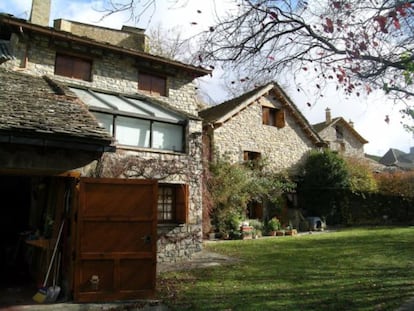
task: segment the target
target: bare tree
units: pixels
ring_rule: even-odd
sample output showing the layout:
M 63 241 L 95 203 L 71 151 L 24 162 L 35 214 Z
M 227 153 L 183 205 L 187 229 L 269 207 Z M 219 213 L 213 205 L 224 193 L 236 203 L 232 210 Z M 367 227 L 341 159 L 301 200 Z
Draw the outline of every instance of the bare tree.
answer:
M 192 55 L 189 54 L 189 46 L 190 42 L 183 37 L 182 33 L 182 29 L 178 27 L 170 28 L 164 28 L 161 24 L 157 24 L 156 26 L 149 29 L 147 34 L 149 38 L 149 53 L 171 59 L 177 60 L 188 63 L 192 60 Z
M 260 76 L 274 77 L 278 74 L 288 72 L 297 77 L 312 73 L 314 87 L 321 90 L 326 83 L 333 81 L 347 93 L 359 95 L 363 92 L 369 94 L 375 89 L 381 89 L 392 98 L 405 101 L 407 109 L 403 111 L 413 118 L 413 106 L 409 101 L 414 94 L 413 78 L 414 72 L 414 31 L 413 26 L 414 18 L 413 1 L 365 0 L 312 1 L 308 3 L 303 1 L 275 0 L 247 1 L 239 1 L 237 12 L 222 17 L 217 25 L 207 30 L 200 41 L 199 58 L 202 64 L 221 63 L 230 69 L 248 68 L 248 73 Z M 254 77 L 244 76 L 238 82 L 255 81 Z
M 237 81 L 230 82 L 252 86 L 256 83 L 275 78 L 278 74 L 287 72 L 295 77 L 302 77 L 309 75 L 308 82 L 314 84 L 315 90 L 322 90 L 326 83 L 334 82 L 348 94 L 359 96 L 363 92 L 368 94 L 375 90 L 381 89 L 391 98 L 405 102 L 407 108 L 402 112 L 414 119 L 413 104 L 409 102 L 414 94 L 414 0 L 309 0 L 309 3 L 304 0 L 235 0 L 234 10 L 227 12 L 218 12 L 217 23 L 209 27 L 199 38 L 196 58 L 199 64 L 205 66 L 221 66 L 227 70 L 238 73 Z M 155 10 L 160 0 L 147 0 L 144 7 L 148 11 L 150 7 Z M 141 0 L 126 0 L 125 8 L 135 8 Z M 190 0 L 170 0 L 176 5 L 186 5 Z

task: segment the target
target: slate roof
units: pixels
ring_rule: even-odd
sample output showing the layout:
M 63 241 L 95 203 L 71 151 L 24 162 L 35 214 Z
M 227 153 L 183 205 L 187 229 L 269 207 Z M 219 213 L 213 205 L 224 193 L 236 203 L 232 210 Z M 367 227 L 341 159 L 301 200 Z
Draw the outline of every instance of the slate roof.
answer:
M 112 138 L 106 130 L 98 125 L 98 122 L 88 110 L 85 104 L 75 97 L 66 95 L 62 89 L 50 79 L 46 77 L 38 77 L 15 71 L 9 71 L 0 67 L 0 142 L 39 144 L 47 145 L 52 144 L 62 146 L 72 144 L 82 144 L 85 149 L 101 147 L 107 151 L 111 150 Z
M 365 144 L 369 142 L 364 138 L 346 121 L 341 117 L 337 117 L 331 119 L 333 120 L 329 123 L 323 122 L 315 124 L 312 125 L 315 130 L 319 133 L 320 133 L 327 128 L 335 126 L 336 124 L 340 124 L 345 127 L 349 131 L 362 143 Z
M 414 154 L 412 153 L 408 153 L 408 154 L 398 149 L 390 148 L 379 161 L 382 164 L 388 166 L 394 166 L 398 167 L 402 169 L 414 169 Z
M 213 123 L 217 126 L 226 121 L 243 109 L 268 92 L 274 94 L 281 104 L 285 108 L 289 111 L 305 133 L 316 145 L 326 145 L 307 120 L 296 106 L 279 85 L 275 82 L 271 82 L 265 85 L 260 86 L 238 97 L 231 99 L 220 104 L 206 109 L 199 112 L 199 116 L 203 118 L 204 123 Z
M 224 116 L 231 112 L 244 102 L 250 100 L 251 101 L 255 100 L 250 98 L 254 97 L 256 94 L 260 94 L 264 90 L 269 88 L 269 84 L 267 84 L 254 89 L 246 93 L 217 105 L 208 108 L 199 112 L 199 116 L 203 118 L 205 121 L 214 123 L 220 119 Z

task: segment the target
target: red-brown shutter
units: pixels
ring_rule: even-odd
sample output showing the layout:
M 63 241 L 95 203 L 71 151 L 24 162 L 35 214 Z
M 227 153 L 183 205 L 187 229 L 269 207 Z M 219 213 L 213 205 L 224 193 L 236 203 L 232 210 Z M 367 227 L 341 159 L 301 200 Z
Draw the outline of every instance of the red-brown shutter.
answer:
M 178 185 L 176 189 L 176 219 L 178 223 L 186 223 L 188 222 L 189 196 L 189 188 L 188 184 L 181 184 L 183 185 Z
M 139 73 L 138 80 L 138 89 L 141 90 L 151 92 L 151 76 L 144 73 Z
M 283 128 L 285 125 L 285 113 L 283 109 L 276 111 L 275 119 L 275 123 L 276 127 L 281 128 Z
M 166 78 L 144 73 L 139 73 L 138 82 L 138 89 L 141 90 L 148 92 L 152 94 L 157 94 L 162 96 L 166 96 Z
M 56 55 L 55 66 L 55 74 L 58 75 L 69 77 L 73 76 L 72 75 L 72 62 L 67 57 L 60 55 Z
M 78 58 L 74 58 L 73 61 L 73 78 L 75 78 L 87 81 L 91 81 L 91 62 L 89 61 Z
M 269 125 L 269 121 L 270 109 L 266 107 L 262 107 L 262 116 L 263 124 L 268 125 Z
M 157 77 L 156 76 L 152 77 L 152 90 L 151 90 L 153 94 L 157 94 L 163 96 L 167 95 L 166 94 L 166 79 L 161 77 Z
M 91 81 L 91 75 L 92 61 L 73 56 L 67 55 L 61 55 L 57 54 L 55 62 L 55 74 L 65 76 L 71 78 L 79 79 L 87 81 Z

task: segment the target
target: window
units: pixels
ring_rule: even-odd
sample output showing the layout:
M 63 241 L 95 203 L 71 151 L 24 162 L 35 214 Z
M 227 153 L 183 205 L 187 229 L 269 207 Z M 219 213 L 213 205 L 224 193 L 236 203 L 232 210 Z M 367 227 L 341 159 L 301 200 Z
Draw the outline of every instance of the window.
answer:
M 341 128 L 338 126 L 336 126 L 335 129 L 336 133 L 336 137 L 338 140 L 342 140 L 344 137 L 343 138 L 343 133 L 342 128 Z
M 70 55 L 56 54 L 55 65 L 55 74 L 58 75 L 65 76 L 71 78 L 83 80 L 87 81 L 91 81 L 91 76 L 92 61 L 90 60 Z
M 260 160 L 261 157 L 261 153 L 257 152 L 248 151 L 244 151 L 244 161 L 251 161 Z
M 262 120 L 264 125 L 274 126 L 279 128 L 283 128 L 285 125 L 285 117 L 284 110 L 280 109 L 266 107 L 262 107 Z
M 186 223 L 188 220 L 188 197 L 189 193 L 188 189 L 188 185 L 184 184 L 176 185 L 178 184 L 159 184 L 158 193 L 158 222 L 163 223 Z
M 138 78 L 138 89 L 149 93 L 155 95 L 167 96 L 166 82 L 166 78 L 158 76 L 140 72 Z
M 118 144 L 128 146 L 144 148 L 151 148 L 161 150 L 169 150 L 177 152 L 184 152 L 185 148 L 185 140 L 186 118 L 155 104 L 142 99 L 123 96 L 116 94 L 112 94 L 70 87 L 75 94 L 89 106 L 89 110 L 93 113 L 102 126 L 114 137 Z
M 259 166 L 260 166 L 261 153 L 257 152 L 248 151 L 244 151 L 243 154 L 244 161 L 247 166 L 253 169 L 260 168 Z
M 340 142 L 340 150 L 339 148 L 340 152 L 344 153 L 346 151 L 346 147 L 344 142 Z

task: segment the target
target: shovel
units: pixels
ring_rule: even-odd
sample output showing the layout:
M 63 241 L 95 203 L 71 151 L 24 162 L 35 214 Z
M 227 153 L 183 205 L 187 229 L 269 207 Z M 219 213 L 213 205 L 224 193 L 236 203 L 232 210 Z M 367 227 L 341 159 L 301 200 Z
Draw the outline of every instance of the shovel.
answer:
M 56 282 L 57 276 L 59 272 L 61 256 L 61 254 L 60 252 L 57 261 L 55 264 L 54 270 L 53 281 L 52 286 L 48 287 L 46 295 L 46 302 L 51 303 L 56 301 L 59 295 L 61 290 L 60 286 L 56 285 Z

